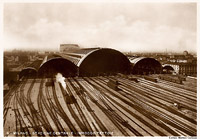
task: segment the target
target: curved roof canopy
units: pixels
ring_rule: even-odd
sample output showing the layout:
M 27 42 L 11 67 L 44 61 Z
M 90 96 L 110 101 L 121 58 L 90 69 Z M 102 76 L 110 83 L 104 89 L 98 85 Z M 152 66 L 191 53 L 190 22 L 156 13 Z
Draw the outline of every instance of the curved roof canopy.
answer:
M 64 77 L 75 76 L 76 76 L 77 72 L 77 66 L 69 60 L 59 55 L 57 55 L 53 54 L 55 55 L 50 55 L 46 57 L 40 66 L 39 70 L 38 71 L 38 75 L 41 77 L 54 77 L 57 73 L 61 73 Z
M 19 78 L 24 77 L 22 76 L 29 77 L 35 77 L 37 74 L 37 72 L 42 62 L 42 60 L 37 60 L 35 61 L 26 67 L 27 68 L 22 69 L 22 70 L 19 74 Z
M 82 60 L 86 58 L 84 57 L 87 57 L 89 54 L 94 52 L 95 51 L 99 50 L 101 48 L 83 48 L 85 49 L 81 49 L 68 53 L 60 54 L 61 56 L 71 61 L 76 65 L 79 67 Z
M 163 65 L 163 69 L 170 70 L 174 71 L 174 68 L 173 67 L 169 65 L 165 65 L 164 67 Z
M 129 72 L 130 66 L 130 62 L 126 56 L 120 52 L 116 50 L 108 48 L 92 48 L 88 49 L 82 49 L 76 52 L 72 53 L 70 53 L 66 54 L 74 60 L 72 60 L 79 68 L 79 75 L 82 76 L 88 76 L 103 74 L 107 74 L 124 73 Z
M 173 67 L 169 65 L 163 65 L 163 72 L 169 73 L 173 73 L 171 72 L 175 71 Z
M 131 59 L 130 58 L 130 62 L 131 62 L 133 67 L 132 68 L 132 73 L 137 74 L 142 74 L 157 73 L 161 73 L 162 71 L 162 64 L 161 66 L 160 62 L 153 58 L 141 57 L 136 57 Z

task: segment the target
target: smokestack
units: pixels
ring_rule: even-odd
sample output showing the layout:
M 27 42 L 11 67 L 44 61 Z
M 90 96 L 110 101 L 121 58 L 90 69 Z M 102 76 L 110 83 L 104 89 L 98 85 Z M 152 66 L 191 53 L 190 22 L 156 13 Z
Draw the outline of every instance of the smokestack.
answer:
M 63 88 L 66 89 L 65 77 L 63 77 L 61 73 L 57 73 L 56 76 L 56 82 L 60 82 Z

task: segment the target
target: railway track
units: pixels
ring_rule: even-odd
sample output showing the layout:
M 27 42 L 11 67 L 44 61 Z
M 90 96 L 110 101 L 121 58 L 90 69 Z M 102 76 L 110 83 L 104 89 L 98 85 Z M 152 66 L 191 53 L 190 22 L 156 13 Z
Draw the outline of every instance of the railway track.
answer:
M 51 127 L 53 123 L 54 125 L 55 123 L 56 129 L 52 127 L 53 131 L 56 131 L 61 132 L 65 130 L 63 129 L 61 124 L 56 115 L 55 109 L 51 102 L 49 97 L 48 96 L 48 95 L 44 97 L 43 93 L 41 96 L 41 100 L 39 100 L 43 103 L 44 107 L 44 111 L 45 109 L 51 119 L 49 120 L 52 120 L 51 125 Z M 48 90 L 45 86 L 45 94 L 48 94 L 47 91 L 48 93 Z
M 38 97 L 37 98 L 37 103 L 40 114 L 41 121 L 42 125 L 49 134 L 50 132 L 49 136 L 55 136 L 54 134 L 50 134 L 54 132 L 53 128 L 51 127 L 50 122 L 49 122 L 44 110 L 45 110 L 45 107 L 41 104 L 45 102 L 41 101 L 43 100 L 43 89 L 42 91 L 44 84 L 44 79 L 42 79 L 40 84 Z
M 145 113 L 145 110 L 140 108 L 136 105 L 132 106 L 134 105 L 129 101 L 127 101 L 127 99 L 123 97 L 119 96 L 120 95 L 112 92 L 116 92 L 114 90 L 110 89 L 105 85 L 101 83 L 97 83 L 95 79 L 92 85 L 98 85 L 100 87 L 106 89 L 101 93 L 105 92 L 109 92 L 109 95 L 105 93 L 103 94 L 108 98 L 112 101 L 112 102 L 116 104 L 127 112 L 139 122 L 140 122 L 140 124 L 144 126 L 142 127 L 146 129 L 144 130 L 149 130 L 153 136 L 166 136 L 165 132 L 164 134 L 160 127 L 158 128 L 157 128 L 160 123 L 155 119 L 149 115 Z M 127 104 L 129 107 L 129 109 L 128 109 L 114 99 L 112 97 L 118 98 L 118 99 L 125 104 Z M 130 109 L 131 107 L 131 111 Z
M 55 79 L 40 79 L 37 81 L 41 84 L 36 84 L 36 79 L 28 80 L 25 78 L 10 91 L 4 98 L 4 125 L 7 131 L 16 132 L 13 136 L 17 136 L 21 137 L 25 136 L 68 136 L 67 132 L 73 133 L 72 136 L 113 136 L 108 132 L 112 131 L 117 132 L 117 135 L 128 136 L 196 136 L 196 129 L 197 121 L 191 117 L 183 113 L 181 109 L 186 109 L 196 114 L 196 92 L 188 87 L 184 87 L 163 81 L 158 80 L 158 83 L 151 82 L 138 77 L 139 82 L 131 81 L 129 79 L 122 77 L 110 76 L 108 77 L 94 77 L 68 78 L 65 80 L 66 84 L 66 89 L 59 83 L 55 82 Z M 116 91 L 107 86 L 107 82 L 110 80 L 117 80 L 119 83 L 118 87 L 120 89 Z M 176 101 L 180 101 L 180 109 L 173 107 L 172 106 Z M 9 123 L 8 120 L 9 116 L 15 118 L 15 123 Z M 38 91 L 38 95 L 33 97 L 34 90 Z M 92 134 L 96 132 L 102 132 L 105 134 Z M 60 135 L 52 134 L 59 131 Z M 32 89 L 38 86 L 40 87 L 38 89 Z M 106 121 L 102 121 L 101 118 L 106 119 Z M 38 134 L 32 134 L 32 132 L 37 132 Z M 53 133 L 47 135 L 42 133 Z M 82 135 L 81 132 L 87 133 Z M 50 82 L 50 86 L 46 84 Z M 33 103 L 34 99 L 37 101 Z M 14 125 L 13 128 L 9 126 Z
M 78 111 L 78 112 L 80 115 L 82 119 L 83 123 L 86 128 L 86 132 L 94 132 L 89 123 L 87 119 L 86 118 L 86 117 L 80 107 L 78 103 L 77 102 L 76 100 L 74 103 L 74 104 L 76 108 Z M 78 89 L 71 80 L 66 80 L 70 83 L 71 87 L 75 90 L 73 91 L 72 92 L 71 90 L 70 95 L 74 97 L 72 98 L 75 98 L 75 94 L 72 93 L 75 92 L 73 93 L 77 92 Z M 94 136 L 96 135 L 91 135 Z
M 188 125 L 187 125 L 178 119 L 175 119 L 169 115 L 166 115 L 168 114 L 162 112 L 156 108 L 154 106 L 154 108 L 149 105 L 144 102 L 146 101 L 144 101 L 141 103 L 142 100 L 138 101 L 139 98 L 136 98 L 132 100 L 131 101 L 130 96 L 127 97 L 130 101 L 137 102 L 139 106 L 141 106 L 147 110 L 148 110 L 148 113 L 155 116 L 156 117 L 162 120 L 166 123 L 170 124 L 171 126 L 175 126 L 174 127 L 179 129 L 180 130 L 181 130 L 190 135 L 195 135 L 196 133 L 194 128 L 192 127 L 188 127 Z M 126 96 L 128 92 L 118 91 L 118 93 L 119 93 L 125 97 L 126 97 Z M 131 104 L 131 103 L 129 104 L 133 106 L 135 106 Z M 104 85 L 106 85 L 105 83 L 104 81 Z M 125 101 L 126 103 L 129 101 Z M 121 93 L 123 92 L 124 94 Z M 131 91 L 130 89 L 129 91 Z M 97 83 L 97 80 L 96 81 Z M 177 124 L 174 124 L 175 123 Z
M 12 108 L 10 107 L 12 104 L 12 99 L 13 99 L 15 94 L 16 94 L 18 87 L 19 89 L 21 85 L 22 87 L 22 82 L 18 84 L 11 88 L 11 90 L 6 94 L 8 95 L 4 96 L 4 100 L 3 103 L 4 101 L 4 105 L 3 114 L 4 122 L 3 122 L 5 126 L 6 119 L 6 115 L 7 117 L 8 111 Z
M 194 100 L 192 101 L 194 102 L 189 102 L 191 101 L 190 99 L 186 99 L 182 97 L 183 99 L 183 100 L 179 98 L 178 94 L 177 97 L 174 97 L 172 93 L 168 92 L 165 90 L 161 90 L 157 88 L 147 85 L 145 83 L 139 84 L 141 83 L 137 84 L 136 84 L 127 80 L 123 79 L 122 80 L 120 79 L 123 84 L 123 82 L 130 86 L 134 86 L 130 88 L 140 91 L 138 92 L 146 92 L 144 93 L 149 94 L 150 98 L 152 96 L 161 100 L 168 102 L 170 104 L 172 104 L 176 102 L 177 101 L 181 103 L 182 107 L 186 108 L 194 112 L 196 112 L 196 108 Z
M 23 108 L 23 104 L 18 102 L 20 102 L 19 92 L 20 93 L 21 93 L 21 89 L 24 88 L 24 85 L 20 87 L 20 91 L 16 91 L 15 96 L 14 94 L 13 109 L 14 113 L 16 122 L 15 125 L 15 134 L 16 132 L 15 136 L 31 136 L 30 132 L 29 131 L 28 126 L 26 124 L 22 115 L 23 115 L 25 110 Z M 30 123 L 30 118 L 29 121 Z
M 195 92 L 198 90 L 190 87 L 179 84 L 174 83 L 167 81 L 158 79 L 158 82 L 163 84 L 172 86 L 176 87 L 180 89 L 188 90 L 189 91 Z
M 93 103 L 95 103 L 96 106 L 104 113 L 115 126 L 124 136 L 129 136 L 129 135 L 120 124 L 121 123 L 119 123 L 114 119 L 112 115 L 109 111 L 110 110 L 106 109 L 103 105 L 98 102 L 96 98 L 92 95 L 89 93 L 95 92 L 93 91 L 88 88 L 87 87 L 87 86 L 83 84 L 79 84 L 84 88 L 84 91 L 89 98 Z
M 124 107 L 121 106 L 123 105 L 118 105 L 124 109 L 126 109 L 128 113 L 135 117 L 137 117 L 137 121 L 139 118 L 140 122 L 141 122 L 141 121 L 147 125 L 149 126 L 147 127 L 151 127 L 152 131 L 156 132 L 158 134 L 164 136 L 162 135 L 166 135 L 163 132 L 162 130 L 162 132 L 155 128 L 157 126 L 153 126 L 156 122 L 156 125 L 160 124 L 154 119 L 148 115 L 144 114 L 145 111 L 144 110 L 140 110 L 138 107 L 137 109 L 135 105 L 135 107 L 131 107 L 133 108 L 139 112 L 140 113 L 139 115 L 145 117 L 146 118 L 142 119 L 139 117 L 138 116 L 138 115 L 133 114 L 134 113 L 128 110 Z M 105 86 L 100 83 L 97 82 L 96 78 L 95 80 L 92 80 L 96 83 L 97 83 L 98 86 L 99 84 L 99 87 L 103 87 L 105 90 L 102 92 L 106 92 L 106 91 L 110 93 L 111 95 L 112 96 L 113 96 L 119 99 L 126 104 L 128 104 L 130 107 L 132 104 L 131 102 L 126 100 L 126 99 L 121 97 L 121 95 L 119 98 L 118 94 L 112 93 L 115 92 L 114 90 L 107 88 L 106 84 Z M 115 102 L 116 105 L 117 102 L 110 98 L 108 98 Z M 147 118 L 149 120 L 146 120 L 150 123 L 144 122 Z M 108 97 L 108 95 L 104 94 L 105 95 Z M 95 85 L 94 83 L 93 85 Z M 144 115 L 141 115 L 142 114 Z
M 81 89 L 78 91 L 76 91 L 77 96 L 78 96 L 88 111 L 94 119 L 100 129 L 100 131 L 107 133 L 109 132 L 107 128 L 105 127 L 101 121 L 97 116 L 88 103 L 86 98 L 86 94 L 84 93 L 85 91 L 82 85 L 75 79 L 73 80 L 75 81 L 74 84 L 76 83 L 76 90 Z M 97 132 L 99 132 L 99 128 L 98 130 L 97 128 L 93 122 L 92 123 L 92 124 Z M 112 136 L 109 134 L 105 134 L 105 136 Z M 100 134 L 99 134 L 100 136 L 102 135 Z M 75 85 L 74 86 L 75 88 Z
M 34 125 L 33 127 L 36 132 L 40 134 L 37 134 L 37 136 L 45 136 L 43 133 L 43 131 L 41 127 L 40 117 L 41 117 L 39 114 L 38 110 L 36 110 L 31 99 L 31 95 L 33 87 L 35 83 L 35 79 L 34 78 L 28 90 L 27 95 L 27 103 L 29 107 L 30 113 L 32 116 L 32 118 Z
M 65 99 L 65 102 L 69 111 L 70 111 L 70 113 L 80 128 L 82 132 L 87 133 L 83 135 L 88 136 L 94 136 L 93 134 L 89 134 L 90 132 L 94 132 L 93 131 L 87 121 L 85 117 L 84 116 L 83 112 L 82 112 L 80 107 L 77 102 L 72 92 L 73 91 L 74 91 L 72 87 L 72 85 L 71 87 L 69 83 L 66 87 L 66 90 L 63 88 L 61 84 L 59 84 L 61 89 L 61 91 Z M 82 115 L 82 119 L 78 117 L 78 115 L 77 115 L 72 107 L 73 104 L 80 115 L 81 117 Z M 76 131 L 77 133 L 78 135 L 78 131 Z M 81 120 L 82 120 L 84 121 L 82 122 Z M 87 123 L 82 123 L 84 122 L 85 122 Z
M 146 85 L 150 85 L 148 86 L 154 87 L 165 90 L 166 91 L 173 93 L 174 95 L 178 95 L 185 98 L 191 99 L 192 101 L 196 101 L 196 93 L 191 91 L 186 90 L 177 88 L 177 87 L 170 86 L 165 84 L 159 85 L 159 84 L 148 81 L 142 80 L 141 78 L 140 83 L 144 83 Z
M 123 80 L 124 85 L 123 83 L 123 85 L 127 86 L 127 88 L 129 88 L 136 91 L 135 92 L 136 94 L 142 98 L 148 99 L 152 103 L 155 105 L 156 105 L 174 114 L 178 115 L 183 118 L 188 120 L 189 121 L 194 124 L 196 124 L 196 121 L 191 118 L 189 118 L 183 114 L 172 108 L 171 107 L 169 104 L 171 104 L 174 102 L 170 102 L 167 106 L 166 104 L 162 104 L 160 101 L 163 100 L 162 98 L 165 96 L 159 97 L 158 96 L 158 95 L 153 96 L 152 94 L 154 93 L 150 92 L 148 91 L 150 90 L 145 90 L 147 91 L 143 90 L 142 92 L 142 90 L 143 89 L 135 84 L 133 88 L 133 84 L 127 83 L 125 83 L 127 82 Z M 158 100 L 155 99 L 156 97 Z M 134 88 L 137 87 L 139 88 Z M 142 89 L 140 90 L 138 89 Z M 159 101 L 159 99 L 161 100 Z M 131 90 L 130 91 L 131 93 Z
M 163 96 L 164 96 L 170 100 L 174 101 L 175 102 L 181 102 L 179 103 L 183 106 L 181 107 L 184 107 L 192 111 L 196 112 L 196 102 L 195 98 L 185 97 L 180 93 L 180 96 L 178 92 L 174 91 L 175 92 L 171 91 L 164 90 L 160 88 L 156 88 L 152 86 L 147 83 L 141 83 L 141 84 L 143 87 L 144 88 L 151 90 L 153 91 L 151 92 L 157 92 L 158 94 L 162 94 L 163 92 Z
M 27 109 L 29 109 L 26 104 L 27 104 L 27 101 L 24 96 L 24 88 L 27 83 L 27 80 L 25 80 L 23 84 L 19 89 L 19 91 L 17 91 L 15 95 L 16 99 L 16 104 L 15 102 L 16 108 L 14 108 L 14 109 L 16 113 L 15 114 L 19 113 L 17 114 L 20 115 L 22 118 L 22 115 L 24 115 L 23 119 L 26 120 L 24 119 L 28 120 L 26 122 L 27 126 L 25 127 L 28 127 L 28 130 L 32 131 L 31 128 L 32 127 L 34 126 L 33 119 L 32 121 L 33 117 L 30 114 L 29 110 Z M 21 114 L 20 114 L 18 106 L 19 105 L 21 112 Z M 23 132 L 23 129 L 22 131 L 20 130 L 17 132 Z M 16 112 L 17 110 L 19 112 Z M 31 134 L 28 135 L 31 136 Z
M 58 101 L 57 103 L 57 98 L 54 97 L 56 96 L 52 96 L 52 98 L 49 91 L 49 89 L 53 91 L 54 92 L 53 88 L 51 87 L 49 87 L 45 86 L 45 91 L 47 100 L 49 104 L 49 107 L 48 105 L 45 100 L 45 107 L 47 110 L 49 115 L 50 115 L 56 126 L 59 133 L 60 131 L 62 137 L 63 136 L 68 136 L 67 134 L 63 134 L 65 133 L 65 129 L 63 127 L 60 120 L 59 119 L 60 116 L 68 126 L 69 126 L 69 125 L 73 127 L 73 126 L 70 122 L 69 118 L 68 117 L 63 110 L 59 103 Z M 52 101 L 54 100 L 55 102 Z M 44 97 L 43 98 L 44 100 Z

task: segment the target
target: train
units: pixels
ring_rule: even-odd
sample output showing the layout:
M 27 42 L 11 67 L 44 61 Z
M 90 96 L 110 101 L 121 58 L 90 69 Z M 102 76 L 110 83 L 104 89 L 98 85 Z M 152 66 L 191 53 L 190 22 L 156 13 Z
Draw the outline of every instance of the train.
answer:
M 157 83 L 157 79 L 153 77 L 149 76 L 143 76 L 144 79 L 147 80 Z
M 107 81 L 107 86 L 116 91 L 120 90 L 119 89 L 118 87 L 119 83 L 118 80 L 113 79 L 109 79 L 108 83 Z
M 183 82 L 183 79 L 179 76 L 171 76 L 159 75 L 158 78 L 162 80 L 169 81 L 174 83 L 183 84 L 182 80 Z
M 124 74 L 118 73 L 117 75 L 120 77 L 125 78 L 129 80 L 134 81 L 137 83 L 139 82 L 137 77 L 130 75 L 129 76 Z
M 129 80 L 134 81 L 137 83 L 139 82 L 138 79 L 139 78 L 133 77 L 128 77 Z

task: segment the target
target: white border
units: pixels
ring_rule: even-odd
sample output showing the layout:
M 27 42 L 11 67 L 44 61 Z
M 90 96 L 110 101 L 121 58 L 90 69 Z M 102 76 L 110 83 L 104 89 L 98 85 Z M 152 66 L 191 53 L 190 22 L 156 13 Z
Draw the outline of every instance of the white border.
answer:
M 0 94 L 0 138 L 4 136 L 2 134 L 3 132 L 3 46 L 2 48 L 3 44 L 3 4 L 4 3 L 0 2 L 0 67 L 1 65 L 0 70 L 0 91 L 1 89 Z
M 85 3 L 89 2 L 92 3 L 98 3 L 96 2 L 102 3 L 113 2 L 118 3 L 116 2 L 122 3 L 120 2 L 127 3 L 133 2 L 136 3 L 136 2 L 143 3 L 153 3 L 157 2 L 166 3 L 182 3 L 199 2 L 199 0 L 0 0 L 4 3 L 60 3 L 67 2 L 78 3 L 76 2 Z
M 199 117 L 200 103 L 199 99 L 200 97 L 199 90 L 200 92 L 199 88 L 200 90 L 199 86 L 200 88 L 199 84 L 200 86 L 200 82 L 199 78 L 200 80 L 200 75 L 198 71 L 200 70 L 199 63 L 200 65 L 200 56 L 199 58 L 200 52 L 200 16 L 199 18 L 200 14 L 200 0 L 197 4 L 197 137 L 199 137 L 200 135 L 200 131 L 198 129 L 200 128 L 199 124 L 200 125 Z
M 197 3 L 197 64 L 197 70 L 198 72 L 200 69 L 199 64 L 200 60 L 199 56 L 200 52 L 200 26 L 199 28 L 200 22 L 200 0 L 0 0 L 0 67 L 0 84 L 1 93 L 0 96 L 0 122 L 0 138 L 17 138 L 15 137 L 4 137 L 3 134 L 3 65 L 2 67 L 3 63 L 3 8 L 5 3 L 67 3 L 65 2 L 74 3 L 88 3 L 86 2 L 95 3 L 104 3 L 108 2 L 121 3 L 132 3 L 130 2 L 139 3 L 157 3 L 155 2 L 164 3 Z M 199 90 L 199 86 L 200 82 L 199 80 L 200 76 L 197 71 L 197 84 L 198 84 L 197 91 L 197 139 L 200 135 L 200 131 L 198 129 L 200 123 L 199 118 L 199 108 L 200 104 L 199 97 L 200 97 Z M 145 139 L 149 138 L 160 139 L 165 139 L 170 137 L 130 137 L 133 138 L 140 138 Z M 98 137 L 80 137 L 83 138 L 100 138 Z M 34 139 L 38 137 L 36 137 L 24 137 Z M 112 137 L 115 138 L 125 138 L 123 137 Z M 47 139 L 47 137 L 41 137 L 39 138 L 43 138 Z M 54 137 L 57 138 L 62 138 L 60 137 Z M 72 137 L 67 137 L 70 138 Z

